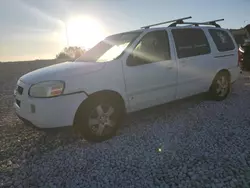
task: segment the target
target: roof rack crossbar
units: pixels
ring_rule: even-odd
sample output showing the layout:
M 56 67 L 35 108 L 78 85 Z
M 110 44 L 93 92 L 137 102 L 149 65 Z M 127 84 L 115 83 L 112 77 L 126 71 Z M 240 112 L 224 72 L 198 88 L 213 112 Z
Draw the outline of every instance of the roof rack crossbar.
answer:
M 169 25 L 169 27 L 174 27 L 178 24 L 188 24 L 196 26 L 203 25 L 215 25 L 213 26 L 218 27 L 220 28 L 221 26 L 215 22 L 224 21 L 224 19 L 217 19 L 219 20 L 215 20 L 204 22 L 186 22 L 178 23 L 180 22 L 175 22 Z
M 222 27 L 220 25 L 215 22 L 225 21 L 223 20 L 225 19 L 216 19 L 218 20 L 214 20 L 201 23 L 202 24 L 207 25 L 205 24 L 209 25 L 213 25 L 217 27 Z
M 224 19 L 219 19 L 215 20 L 203 22 L 201 23 L 208 23 L 217 22 L 224 21 Z
M 151 27 L 165 24 L 174 22 L 177 23 L 183 23 L 183 20 L 191 19 L 193 17 L 190 16 L 188 17 L 186 17 L 173 20 L 162 22 L 154 24 L 141 27 L 143 29 L 147 29 Z

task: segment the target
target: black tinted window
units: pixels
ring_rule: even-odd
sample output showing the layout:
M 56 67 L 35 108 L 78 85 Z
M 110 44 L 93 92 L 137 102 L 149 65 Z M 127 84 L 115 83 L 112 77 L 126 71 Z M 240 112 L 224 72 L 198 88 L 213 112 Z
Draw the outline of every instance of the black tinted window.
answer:
M 179 58 L 183 58 L 188 57 L 202 55 L 211 53 L 210 52 L 210 47 L 206 37 L 202 29 L 192 29 L 186 28 L 188 29 L 176 29 L 172 30 L 172 32 L 175 42 L 177 53 L 177 54 Z
M 154 32 L 147 33 L 136 46 L 133 52 L 128 60 L 128 65 L 136 65 L 158 62 L 171 59 L 170 55 L 169 42 L 168 38 L 167 33 L 166 31 L 152 31 Z
M 217 47 L 218 51 L 222 52 L 227 51 L 229 51 L 235 49 L 235 46 L 232 39 L 226 31 L 215 29 L 210 29 L 209 32 L 213 39 L 213 40 L 215 43 Z

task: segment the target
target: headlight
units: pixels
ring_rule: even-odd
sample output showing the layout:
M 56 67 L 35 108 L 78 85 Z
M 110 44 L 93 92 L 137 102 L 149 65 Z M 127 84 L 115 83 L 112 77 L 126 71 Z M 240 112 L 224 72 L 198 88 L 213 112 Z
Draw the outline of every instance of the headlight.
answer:
M 42 82 L 32 85 L 29 90 L 29 94 L 31 97 L 44 98 L 49 97 L 53 97 L 61 95 L 63 92 L 65 83 L 62 81 L 45 81 L 47 82 Z

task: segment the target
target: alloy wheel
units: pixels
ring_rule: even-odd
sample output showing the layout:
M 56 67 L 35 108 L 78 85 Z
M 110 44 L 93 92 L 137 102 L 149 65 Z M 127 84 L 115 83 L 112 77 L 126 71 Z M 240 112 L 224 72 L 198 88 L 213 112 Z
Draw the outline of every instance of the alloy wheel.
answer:
M 229 87 L 229 83 L 227 78 L 225 77 L 227 76 L 221 76 L 216 82 L 217 87 L 216 88 L 216 93 L 221 97 L 225 96 L 227 94 Z
M 90 115 L 89 119 L 88 124 L 91 130 L 94 134 L 98 136 L 102 136 L 107 134 L 112 131 L 112 127 L 113 129 L 115 125 L 115 121 L 113 117 L 114 113 L 114 109 L 111 105 L 103 104 L 99 104 L 99 105 L 95 107 Z

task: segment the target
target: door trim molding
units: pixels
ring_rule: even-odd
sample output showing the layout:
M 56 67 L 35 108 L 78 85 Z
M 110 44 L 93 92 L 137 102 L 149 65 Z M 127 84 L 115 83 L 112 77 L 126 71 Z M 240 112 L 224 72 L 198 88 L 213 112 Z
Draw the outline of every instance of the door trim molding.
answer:
M 127 93 L 128 96 L 132 96 L 147 92 L 151 92 L 153 89 L 155 91 L 163 89 L 168 87 L 172 87 L 177 86 L 177 83 L 171 83 L 169 84 L 164 84 L 166 85 L 152 87 L 149 89 L 145 89 L 131 93 Z
M 224 55 L 214 56 L 214 58 L 221 58 L 231 56 L 235 56 L 235 54 L 226 54 L 228 55 Z

